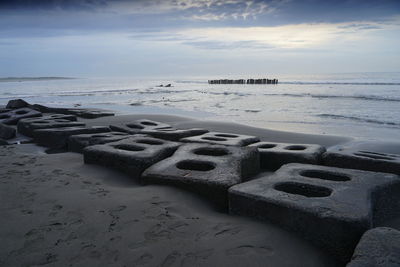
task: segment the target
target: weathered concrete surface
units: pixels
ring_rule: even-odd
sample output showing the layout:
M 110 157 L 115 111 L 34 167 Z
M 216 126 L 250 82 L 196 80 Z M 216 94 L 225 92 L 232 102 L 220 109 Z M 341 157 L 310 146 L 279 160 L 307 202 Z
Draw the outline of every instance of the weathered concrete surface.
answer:
M 400 175 L 400 155 L 392 154 L 380 153 L 362 150 L 351 149 L 341 148 L 331 150 L 323 154 L 323 164 L 329 166 L 354 169 L 392 173 Z
M 177 129 L 172 127 L 168 124 L 154 121 L 150 120 L 143 119 L 141 120 L 137 120 L 131 123 L 120 125 L 110 125 L 110 127 L 113 131 L 117 131 L 124 132 L 132 134 L 145 134 L 153 136 L 153 137 L 173 141 L 178 141 L 182 138 L 199 135 L 200 135 L 205 133 L 209 131 L 204 129 L 199 128 L 183 129 Z
M 297 232 L 302 236 L 336 256 L 344 262 L 349 260 L 356 245 L 362 234 L 367 230 L 371 228 L 374 223 L 379 223 L 397 215 L 400 210 L 399 204 L 400 192 L 400 178 L 396 174 L 378 173 L 321 166 L 300 164 L 288 164 L 279 169 L 275 174 L 234 186 L 229 191 L 229 207 L 231 213 L 252 216 L 275 223 L 287 229 Z
M 30 104 L 25 101 L 21 99 L 13 99 L 15 100 L 11 100 L 7 103 L 6 108 L 9 109 L 15 109 L 19 108 L 28 107 L 29 105 Z
M 16 135 L 16 129 L 10 126 L 0 123 L 0 138 L 6 140 L 14 138 Z
M 83 150 L 84 158 L 84 162 L 90 164 L 97 164 L 114 168 L 125 172 L 134 177 L 139 177 L 144 170 L 157 162 L 171 156 L 178 147 L 179 147 L 180 143 L 167 141 L 158 139 L 144 135 L 137 135 L 119 141 L 101 145 L 95 145 L 87 147 Z
M 178 141 L 182 139 L 182 138 L 195 136 L 203 134 L 208 132 L 208 130 L 199 128 L 183 129 L 167 128 L 163 128 L 165 129 L 155 129 L 143 130 L 142 133 L 150 135 L 157 138 L 173 141 Z
M 322 155 L 326 150 L 325 148 L 319 145 L 313 144 L 295 144 L 287 143 L 265 142 L 258 142 L 248 146 L 257 147 L 260 153 L 260 164 L 261 168 L 269 170 L 275 170 L 279 169 L 282 165 L 292 163 L 321 164 Z
M 40 145 L 52 148 L 65 148 L 67 145 L 67 141 L 69 136 L 81 134 L 100 133 L 108 132 L 111 130 L 107 127 L 101 126 L 96 126 L 92 127 L 65 127 L 61 128 L 39 129 L 33 132 L 34 141 Z
M 351 262 L 346 267 L 389 267 L 400 266 L 400 231 L 396 230 L 392 228 L 382 227 L 377 227 L 379 228 L 374 228 L 365 232 L 357 246 L 354 252 Z
M 165 129 L 171 129 L 172 127 L 168 124 L 154 121 L 145 119 L 140 119 L 142 120 L 136 120 L 130 123 L 124 124 L 120 124 L 110 125 L 110 128 L 114 131 L 125 132 L 131 134 L 135 134 L 142 133 L 143 130 Z
M 42 113 L 38 111 L 28 108 L 18 108 L 20 109 L 9 110 L 11 111 L 1 113 L 0 116 L 0 123 L 6 124 L 9 125 L 15 125 L 21 119 L 26 118 L 37 117 L 41 117 Z
M 259 138 L 254 136 L 234 134 L 230 133 L 216 132 L 209 132 L 202 135 L 185 138 L 181 139 L 182 142 L 194 142 L 205 143 L 225 145 L 236 146 L 245 146 L 259 141 Z
M 126 133 L 118 132 L 109 132 L 105 133 L 102 133 L 73 135 L 68 138 L 68 150 L 73 152 L 82 153 L 82 152 L 85 147 L 100 144 L 104 144 L 119 141 L 123 139 L 125 139 L 132 136 L 132 135 Z
M 40 117 L 41 118 L 29 118 L 20 120 L 17 125 L 18 129 L 18 132 L 26 136 L 32 137 L 35 130 L 44 129 L 56 128 L 69 127 L 78 127 L 85 126 L 85 123 L 81 122 L 74 121 L 74 118 L 76 121 L 76 117 L 72 115 L 54 114 L 53 115 Z
M 259 172 L 259 154 L 256 148 L 227 146 L 204 144 L 184 144 L 176 151 L 173 156 L 162 161 L 152 166 L 143 173 L 142 179 L 144 183 L 168 184 L 178 186 L 205 196 L 222 207 L 227 207 L 227 191 L 229 187 L 242 182 L 248 179 Z
M 49 107 L 37 104 L 33 105 L 31 105 L 31 107 L 44 113 L 57 113 L 73 115 L 84 118 L 88 118 L 89 119 L 115 115 L 113 112 L 105 110 L 100 109 L 88 108 L 90 109 L 76 108 L 61 108 Z

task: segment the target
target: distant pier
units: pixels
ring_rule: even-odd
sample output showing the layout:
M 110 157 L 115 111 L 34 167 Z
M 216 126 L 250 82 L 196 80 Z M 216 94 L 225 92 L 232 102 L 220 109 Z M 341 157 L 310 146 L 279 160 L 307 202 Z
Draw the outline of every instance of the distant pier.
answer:
M 211 84 L 278 84 L 278 79 L 240 79 L 236 80 L 230 79 L 219 79 L 217 80 L 208 80 L 208 83 Z

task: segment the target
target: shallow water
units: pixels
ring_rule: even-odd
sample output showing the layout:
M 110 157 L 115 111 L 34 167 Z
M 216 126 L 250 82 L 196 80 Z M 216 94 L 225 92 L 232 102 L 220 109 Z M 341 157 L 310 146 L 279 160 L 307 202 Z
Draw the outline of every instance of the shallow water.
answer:
M 360 73 L 356 74 L 299 75 L 268 77 L 280 79 L 278 85 L 208 85 L 206 77 L 192 77 L 160 79 L 106 78 L 86 78 L 67 80 L 57 80 L 14 82 L 0 82 L 0 104 L 6 104 L 9 99 L 22 98 L 32 103 L 69 106 L 78 105 L 103 108 L 116 110 L 123 114 L 138 113 L 169 113 L 218 120 L 232 121 L 258 127 L 307 133 L 345 135 L 358 138 L 378 140 L 400 140 L 400 73 Z M 157 85 L 171 83 L 173 87 L 157 87 Z M 220 77 L 224 78 L 248 78 L 246 77 Z M 213 79 L 219 77 L 207 77 Z

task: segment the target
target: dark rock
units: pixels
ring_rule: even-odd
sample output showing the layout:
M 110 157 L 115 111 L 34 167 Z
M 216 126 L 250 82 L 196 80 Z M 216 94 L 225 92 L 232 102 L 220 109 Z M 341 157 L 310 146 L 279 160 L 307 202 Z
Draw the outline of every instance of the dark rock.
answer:
M 38 118 L 31 118 L 23 119 L 19 121 L 17 126 L 18 128 L 18 132 L 26 136 L 32 137 L 35 130 L 44 129 L 56 128 L 69 127 L 76 127 L 85 126 L 85 123 L 81 122 L 74 121 L 70 120 L 77 117 L 72 115 L 54 114 L 55 115 L 46 116 Z
M 3 113 L 11 111 L 11 109 L 4 108 L 0 108 L 0 114 Z
M 243 182 L 259 172 L 259 155 L 256 148 L 227 146 L 204 144 L 184 144 L 176 151 L 173 156 L 162 161 L 152 166 L 143 173 L 142 179 L 144 183 L 168 184 L 178 186 L 205 196 L 219 205 L 223 207 L 227 207 L 227 189 L 233 185 Z
M 7 109 L 16 109 L 26 107 L 30 106 L 28 105 L 30 104 L 25 101 L 21 99 L 13 99 L 15 100 L 10 100 L 6 106 Z
M 346 267 L 389 267 L 400 266 L 400 231 L 396 230 L 392 228 L 382 227 L 377 227 L 379 228 L 374 228 L 365 232 L 357 246 L 354 252 L 351 262 Z
M 68 142 L 68 150 L 73 152 L 82 153 L 82 152 L 85 147 L 100 144 L 104 144 L 119 141 L 123 139 L 125 139 L 129 137 L 132 137 L 132 135 L 126 133 L 118 132 L 109 132 L 105 133 L 87 134 L 74 135 L 69 137 Z
M 209 132 L 202 135 L 195 136 L 181 139 L 182 142 L 194 142 L 205 143 L 225 145 L 238 146 L 245 146 L 259 141 L 259 138 L 254 136 L 242 135 L 230 133 L 216 132 Z
M 336 168 L 312 165 L 298 164 L 288 164 L 279 169 L 275 174 L 234 186 L 229 191 L 229 206 L 231 214 L 238 214 L 252 216 L 275 223 L 287 229 L 297 232 L 302 236 L 336 256 L 345 263 L 349 260 L 356 245 L 362 234 L 376 224 L 398 215 L 400 211 L 400 179 L 397 175 Z
M 81 134 L 100 133 L 108 132 L 111 130 L 107 127 L 101 126 L 96 126 L 92 127 L 65 127 L 61 128 L 39 129 L 33 132 L 34 141 L 40 145 L 53 148 L 63 148 L 67 146 L 67 141 L 69 136 Z
M 384 172 L 398 174 L 400 175 L 400 155 L 381 153 L 374 152 L 362 150 L 339 148 L 340 149 L 331 150 L 323 154 L 323 165 L 345 168 L 358 169 L 362 170 Z
M 7 112 L 4 112 L 0 114 L 0 123 L 6 124 L 9 125 L 15 125 L 21 119 L 26 118 L 37 117 L 41 117 L 42 113 L 32 109 L 28 108 L 21 108 L 17 109 L 14 109 Z
M 16 135 L 16 129 L 10 126 L 0 123 L 0 138 L 2 139 L 6 139 L 6 140 L 14 138 Z
M 285 143 L 263 142 L 257 142 L 248 146 L 257 147 L 260 153 L 260 164 L 261 168 L 271 170 L 275 170 L 279 169 L 282 165 L 290 163 L 297 163 L 320 164 L 321 162 L 322 154 L 327 150 L 323 147 L 315 144 L 293 144 Z
M 173 154 L 180 144 L 181 143 L 171 142 L 154 138 L 144 135 L 137 135 L 119 141 L 101 145 L 95 145 L 86 147 L 83 151 L 85 163 L 92 164 L 97 164 L 114 168 L 125 172 L 136 178 L 140 178 L 141 173 L 147 168 L 159 161 Z

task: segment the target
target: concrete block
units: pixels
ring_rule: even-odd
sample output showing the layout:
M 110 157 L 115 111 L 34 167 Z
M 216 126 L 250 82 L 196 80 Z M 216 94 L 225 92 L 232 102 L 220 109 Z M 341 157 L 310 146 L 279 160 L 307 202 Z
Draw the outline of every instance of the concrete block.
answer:
M 162 161 L 152 166 L 143 173 L 142 179 L 144 183 L 150 184 L 150 183 L 174 185 L 201 194 L 219 205 L 223 207 L 227 207 L 227 191 L 229 187 L 247 180 L 251 177 L 259 172 L 259 155 L 256 148 L 227 146 L 204 144 L 184 144 L 176 151 L 173 156 Z
M 173 128 L 170 125 L 163 123 L 149 120 L 145 119 L 140 119 L 142 120 L 137 120 L 127 124 L 122 124 L 110 125 L 110 128 L 114 131 L 125 132 L 131 134 L 135 134 L 142 133 L 143 130 L 165 129 L 169 129 Z
M 190 142 L 205 143 L 225 145 L 234 146 L 245 146 L 259 141 L 259 138 L 254 136 L 242 135 L 229 133 L 217 132 L 209 132 L 202 135 L 185 138 L 181 139 L 182 142 Z
M 182 139 L 182 138 L 200 135 L 208 132 L 208 130 L 199 128 L 181 129 L 177 129 L 170 127 L 172 128 L 153 129 L 143 130 L 142 132 L 143 134 L 147 134 L 157 138 L 174 141 L 178 141 Z
M 9 143 L 7 141 L 0 138 L 0 146 L 9 145 Z
M 284 166 L 272 175 L 268 176 L 231 187 L 229 191 L 229 205 L 230 213 L 251 216 L 272 222 L 297 233 L 336 256 L 345 263 L 349 260 L 356 245 L 362 234 L 375 224 L 397 216 L 400 210 L 400 177 L 393 174 L 370 172 L 313 165 L 299 164 L 292 163 Z
M 0 123 L 0 138 L 6 140 L 14 138 L 16 135 L 16 129 L 10 126 Z
M 76 127 L 85 126 L 86 124 L 82 122 L 72 121 L 73 117 L 76 121 L 76 117 L 71 115 L 64 115 L 60 114 L 60 115 L 54 114 L 56 115 L 45 116 L 38 118 L 33 118 L 23 119 L 19 121 L 17 125 L 18 129 L 18 132 L 26 136 L 32 137 L 35 130 L 44 129 L 54 128 L 71 127 Z
M 379 228 L 374 228 L 365 232 L 357 246 L 354 252 L 352 259 L 350 263 L 348 263 L 347 267 L 389 267 L 400 266 L 400 231 L 396 230 L 392 228 L 382 227 L 377 227 Z
M 371 171 L 383 172 L 392 173 L 400 175 L 400 155 L 381 153 L 374 152 L 362 150 L 352 149 L 340 148 L 338 149 L 331 150 L 323 154 L 323 164 L 329 166 L 339 167 L 344 168 L 357 169 Z
M 85 164 L 97 164 L 114 168 L 125 172 L 136 178 L 140 178 L 140 176 L 144 170 L 159 161 L 171 156 L 178 147 L 179 147 L 180 143 L 167 141 L 158 139 L 144 135 L 137 135 L 119 141 L 106 144 L 89 146 L 83 150 Z
M 52 148 L 65 148 L 67 145 L 67 141 L 69 136 L 81 134 L 100 133 L 108 132 L 111 130 L 107 127 L 101 126 L 96 126 L 92 127 L 64 127 L 60 128 L 38 129 L 33 132 L 34 141 L 40 145 Z
M 84 118 L 89 118 L 89 119 L 102 117 L 107 116 L 114 116 L 114 113 L 110 111 L 100 109 L 88 108 L 90 109 L 76 108 L 61 108 L 49 107 L 41 105 L 35 104 L 36 105 L 31 105 L 31 107 L 45 113 L 58 113 L 62 114 L 73 115 Z
M 207 130 L 198 128 L 186 129 L 178 129 L 174 128 L 167 124 L 149 120 L 143 119 L 141 120 L 137 120 L 131 123 L 123 125 L 110 125 L 110 127 L 113 131 L 117 131 L 124 132 L 132 134 L 145 134 L 153 136 L 153 137 L 173 141 L 178 141 L 182 138 L 187 137 L 204 134 L 209 131 Z
M 319 145 L 315 144 L 296 144 L 286 143 L 264 142 L 258 142 L 248 146 L 257 147 L 260 153 L 260 164 L 261 168 L 274 171 L 278 169 L 283 165 L 290 163 L 321 164 L 322 155 L 326 150 L 325 148 Z
M 0 123 L 6 124 L 9 125 L 15 125 L 21 119 L 26 118 L 37 117 L 41 117 L 42 113 L 38 111 L 28 108 L 18 108 L 20 109 L 9 110 L 11 111 L 1 113 L 0 116 Z
M 73 152 L 82 153 L 82 152 L 85 147 L 100 144 L 104 144 L 119 141 L 123 139 L 125 139 L 132 136 L 132 135 L 126 133 L 118 132 L 106 132 L 108 133 L 83 134 L 77 135 L 73 135 L 68 138 L 68 150 Z

